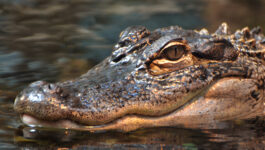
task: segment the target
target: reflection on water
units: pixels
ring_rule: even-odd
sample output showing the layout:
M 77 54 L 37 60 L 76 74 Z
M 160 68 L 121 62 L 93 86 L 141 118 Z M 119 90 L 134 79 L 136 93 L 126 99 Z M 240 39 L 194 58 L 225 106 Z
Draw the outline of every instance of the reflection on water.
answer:
M 15 141 L 16 145 L 23 147 L 34 148 L 38 147 L 59 148 L 95 148 L 99 147 L 102 148 L 125 149 L 129 148 L 138 149 L 191 149 L 195 150 L 200 149 L 245 149 L 249 148 L 262 149 L 264 146 L 264 130 L 260 127 L 252 128 L 256 126 L 249 125 L 248 127 L 244 126 L 235 126 L 230 128 L 219 130 L 221 129 L 211 130 L 195 130 L 179 128 L 168 128 L 144 129 L 128 133 L 114 132 L 106 132 L 96 133 L 67 130 L 46 129 L 42 129 L 26 127 L 21 127 L 21 129 L 16 132 Z
M 265 144 L 264 135 L 264 129 L 247 124 L 222 130 L 194 130 L 174 128 L 152 129 L 142 130 L 130 133 L 87 133 L 62 130 L 58 131 L 27 128 L 17 128 L 21 125 L 18 115 L 13 112 L 12 103 L 17 92 L 35 80 L 60 81 L 79 76 L 111 53 L 112 47 L 117 39 L 120 31 L 128 26 L 141 24 L 151 29 L 172 25 L 178 25 L 190 29 L 206 27 L 212 32 L 223 21 L 228 22 L 233 30 L 247 26 L 253 27 L 259 25 L 265 30 L 265 1 L 261 0 L 180 0 L 176 1 L 172 0 L 149 0 L 145 1 L 135 0 L 124 1 L 120 0 L 20 0 L 0 0 L 0 7 L 0 128 L 0 149 L 23 147 L 31 148 L 48 146 L 59 147 L 97 148 L 144 149 L 150 148 L 161 149 L 181 148 L 186 149 L 199 149 L 203 148 L 216 149 L 220 148 L 227 149 L 238 149 L 246 147 L 258 148 Z M 54 136 L 55 131 L 59 136 Z

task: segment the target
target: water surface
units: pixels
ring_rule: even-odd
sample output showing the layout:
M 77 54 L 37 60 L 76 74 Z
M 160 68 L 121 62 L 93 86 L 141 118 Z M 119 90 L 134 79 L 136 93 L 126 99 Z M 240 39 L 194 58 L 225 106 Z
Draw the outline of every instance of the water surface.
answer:
M 137 0 L 124 1 L 120 0 L 19 0 L 0 0 L 0 7 L 0 149 L 34 149 L 38 148 L 49 149 L 58 148 L 95 149 L 99 148 L 104 149 L 207 149 L 229 149 L 264 148 L 265 143 L 264 136 L 264 127 L 257 126 L 253 123 L 239 122 L 230 123 L 226 129 L 207 130 L 201 129 L 187 129 L 179 127 L 166 128 L 144 129 L 128 133 L 114 132 L 94 133 L 64 130 L 30 128 L 21 124 L 18 114 L 14 113 L 12 106 L 16 94 L 30 83 L 37 80 L 44 80 L 52 82 L 62 81 L 76 77 L 85 72 L 94 65 L 101 61 L 110 54 L 121 30 L 132 25 L 143 25 L 152 30 L 159 27 L 178 25 L 187 29 L 199 29 L 205 27 L 212 32 L 223 22 L 228 22 L 232 30 L 248 26 L 252 28 L 258 25 L 265 29 L 265 1 L 261 0 L 174 0 L 149 0 L 145 1 Z

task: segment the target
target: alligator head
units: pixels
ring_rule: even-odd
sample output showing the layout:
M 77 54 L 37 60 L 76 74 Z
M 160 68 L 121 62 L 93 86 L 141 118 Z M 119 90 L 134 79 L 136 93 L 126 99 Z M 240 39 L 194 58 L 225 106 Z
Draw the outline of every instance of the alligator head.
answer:
M 151 32 L 143 26 L 128 27 L 120 35 L 120 39 L 113 49 L 112 55 L 80 77 L 76 79 L 64 82 L 52 83 L 41 81 L 34 82 L 21 92 L 17 97 L 14 104 L 15 111 L 21 114 L 22 121 L 27 125 L 73 128 L 83 130 L 97 130 L 118 129 L 127 131 L 145 127 L 183 125 L 187 127 L 196 127 L 200 125 L 215 125 L 226 120 L 245 119 L 265 115 L 265 92 L 264 88 L 265 66 L 265 38 L 258 27 L 250 31 L 248 27 L 231 34 L 225 22 L 212 35 L 205 28 L 199 31 L 193 30 L 185 30 L 177 26 L 157 29 Z

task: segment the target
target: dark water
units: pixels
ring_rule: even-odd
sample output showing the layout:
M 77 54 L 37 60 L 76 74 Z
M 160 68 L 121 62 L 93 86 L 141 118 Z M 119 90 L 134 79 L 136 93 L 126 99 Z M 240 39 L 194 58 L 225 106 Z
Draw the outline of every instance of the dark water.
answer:
M 171 128 L 147 129 L 126 133 L 115 132 L 95 133 L 72 131 L 67 130 L 39 129 L 22 126 L 18 115 L 14 113 L 12 106 L 16 94 L 31 82 L 42 79 L 53 82 L 65 80 L 78 76 L 109 55 L 114 44 L 121 30 L 132 25 L 143 25 L 151 29 L 172 25 L 178 25 L 188 29 L 199 29 L 206 26 L 212 33 L 222 21 L 227 21 L 233 30 L 247 26 L 254 27 L 258 25 L 265 29 L 265 0 L 180 0 L 176 1 L 170 0 L 159 1 L 155 0 L 130 0 L 126 1 L 118 0 L 0 0 L 0 7 L 0 149 L 57 149 L 62 148 L 84 149 L 88 148 L 94 149 L 195 149 L 265 149 L 264 126 L 258 127 L 251 123 L 237 122 L 225 129 L 213 130 L 196 130 L 173 127 Z

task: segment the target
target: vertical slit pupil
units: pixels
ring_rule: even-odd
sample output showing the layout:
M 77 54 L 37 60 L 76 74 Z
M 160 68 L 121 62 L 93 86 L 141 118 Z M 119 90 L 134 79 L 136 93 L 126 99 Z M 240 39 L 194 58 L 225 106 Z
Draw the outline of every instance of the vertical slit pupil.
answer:
M 182 46 L 176 45 L 178 46 L 173 46 L 168 48 L 163 51 L 163 54 L 167 59 L 172 60 L 176 60 L 180 58 L 181 58 L 184 53 L 184 47 Z

